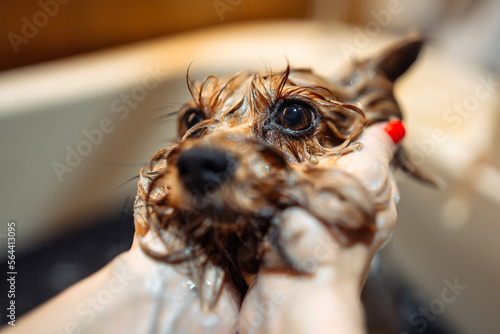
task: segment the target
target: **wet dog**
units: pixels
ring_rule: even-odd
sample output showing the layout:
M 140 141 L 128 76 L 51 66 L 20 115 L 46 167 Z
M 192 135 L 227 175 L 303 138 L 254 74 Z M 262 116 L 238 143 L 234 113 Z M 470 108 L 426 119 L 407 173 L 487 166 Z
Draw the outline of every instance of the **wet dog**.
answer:
M 160 252 L 143 243 L 144 250 L 153 258 L 188 269 L 195 281 L 203 282 L 208 264 L 216 268 L 217 282 L 229 279 L 244 292 L 246 286 L 243 274 L 255 274 L 261 266 L 292 269 L 300 272 L 301 268 L 289 257 L 281 242 L 280 213 L 291 207 L 301 207 L 324 224 L 340 244 L 346 247 L 358 243 L 370 243 L 376 228 L 374 221 L 376 210 L 387 204 L 388 198 L 382 194 L 376 198 L 352 175 L 335 167 L 338 158 L 360 149 L 361 144 L 357 140 L 365 127 L 374 123 L 402 118 L 401 110 L 393 94 L 393 84 L 414 62 L 422 46 L 421 39 L 410 37 L 375 57 L 353 63 L 339 81 L 330 81 L 305 69 L 286 68 L 282 73 L 239 73 L 229 78 L 210 76 L 200 83 L 195 83 L 187 75 L 187 85 L 194 100 L 185 105 L 179 113 L 179 140 L 156 154 L 142 171 L 135 206 L 136 231 L 139 239 L 150 232 L 161 239 L 166 251 Z M 396 153 L 393 164 L 422 179 L 426 177 L 411 165 L 402 146 Z M 262 261 L 265 253 L 274 254 L 273 261 Z

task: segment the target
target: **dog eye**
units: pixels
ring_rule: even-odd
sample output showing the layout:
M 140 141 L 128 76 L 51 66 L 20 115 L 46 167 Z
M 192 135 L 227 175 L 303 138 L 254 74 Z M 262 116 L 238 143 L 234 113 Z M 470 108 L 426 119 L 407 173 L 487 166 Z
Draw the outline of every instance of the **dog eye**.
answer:
M 186 113 L 185 120 L 187 128 L 189 129 L 198 123 L 204 120 L 204 118 L 197 109 L 193 109 L 191 110 L 190 110 Z
M 293 103 L 291 104 L 287 104 L 280 108 L 278 116 L 280 116 L 278 120 L 281 125 L 288 129 L 295 131 L 299 131 L 307 129 L 312 125 L 313 116 L 311 111 L 308 106 L 303 105 L 298 103 Z

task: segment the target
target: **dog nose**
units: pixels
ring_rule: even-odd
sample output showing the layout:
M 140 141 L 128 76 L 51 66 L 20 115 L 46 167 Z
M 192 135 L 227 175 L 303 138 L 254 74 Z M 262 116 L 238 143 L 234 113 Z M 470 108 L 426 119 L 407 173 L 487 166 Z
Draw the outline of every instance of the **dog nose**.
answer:
M 192 148 L 182 153 L 179 157 L 177 163 L 177 167 L 181 180 L 185 187 L 195 193 L 197 192 L 203 194 L 218 187 L 226 181 L 232 174 L 235 168 L 236 159 L 230 154 L 221 150 L 202 148 Z

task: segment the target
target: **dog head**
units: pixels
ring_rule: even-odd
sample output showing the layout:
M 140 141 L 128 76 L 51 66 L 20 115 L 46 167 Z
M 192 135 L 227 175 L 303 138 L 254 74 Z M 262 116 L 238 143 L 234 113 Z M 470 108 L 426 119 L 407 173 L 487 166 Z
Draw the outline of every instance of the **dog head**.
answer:
M 403 117 L 393 94 L 393 84 L 414 62 L 423 43 L 417 38 L 409 38 L 376 57 L 353 63 L 340 80 L 332 82 L 308 70 L 287 68 L 283 73 L 257 73 L 243 72 L 228 78 L 210 76 L 200 83 L 193 82 L 188 76 L 187 81 L 193 100 L 185 105 L 179 113 L 179 141 L 157 153 L 142 171 L 135 208 L 137 234 L 143 236 L 150 230 L 161 238 L 166 248 L 165 254 L 144 247 L 150 255 L 169 263 L 194 263 L 199 277 L 203 277 L 206 264 L 216 265 L 224 273 L 230 272 L 235 281 L 240 272 L 256 273 L 265 252 L 275 252 L 280 260 L 272 265 L 287 267 L 295 266 L 280 243 L 280 213 L 287 208 L 297 206 L 302 207 L 327 226 L 339 243 L 346 246 L 360 242 L 369 243 L 374 233 L 375 202 L 369 192 L 352 175 L 335 168 L 335 160 L 360 148 L 356 140 L 365 127 L 373 123 Z

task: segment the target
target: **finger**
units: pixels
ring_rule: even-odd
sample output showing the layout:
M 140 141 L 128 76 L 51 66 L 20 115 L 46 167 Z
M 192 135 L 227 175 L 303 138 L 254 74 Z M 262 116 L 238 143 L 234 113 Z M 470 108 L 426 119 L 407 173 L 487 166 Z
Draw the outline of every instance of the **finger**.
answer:
M 295 207 L 284 210 L 281 216 L 283 245 L 287 253 L 300 269 L 307 272 L 314 272 L 317 265 L 334 262 L 340 247 L 333 239 L 324 224 L 312 216 L 303 209 Z
M 338 159 L 336 167 L 348 173 L 361 182 L 372 197 L 375 204 L 370 210 L 375 210 L 375 216 L 370 218 L 375 223 L 376 235 L 370 242 L 373 248 L 377 249 L 390 238 L 397 216 L 395 204 L 399 197 L 397 188 L 392 174 L 390 165 L 398 142 L 400 142 L 404 134 L 404 128 L 400 120 L 387 123 L 375 124 L 365 129 L 359 141 L 362 145 L 361 149 Z M 281 214 L 280 221 L 281 238 L 283 242 L 283 247 L 292 262 L 299 264 L 310 258 L 320 251 L 318 245 L 328 245 L 334 241 L 318 240 L 322 236 L 329 235 L 329 230 L 318 220 L 327 221 L 329 216 L 335 218 L 339 212 L 344 219 L 353 219 L 348 224 L 343 222 L 342 226 L 353 228 L 362 226 L 363 217 L 352 216 L 347 213 L 356 210 L 362 210 L 363 206 L 351 207 L 345 212 L 341 211 L 342 207 L 336 207 L 333 212 L 317 210 L 315 205 L 322 207 L 333 209 L 332 203 L 335 203 L 335 198 L 329 199 L 323 195 L 320 199 L 313 199 L 309 205 L 310 214 L 298 208 L 291 208 L 286 210 Z M 337 250 L 328 259 L 334 261 Z M 333 247 L 327 246 L 326 250 L 332 251 Z M 328 180 L 326 180 L 320 184 L 328 185 Z M 346 207 L 346 201 L 338 202 Z M 332 219 L 338 223 L 343 220 Z M 326 175 L 332 175 L 330 170 Z M 308 197 L 313 198 L 310 193 Z M 305 271 L 309 271 L 306 267 Z
M 362 148 L 358 151 L 340 157 L 337 162 L 337 166 L 351 173 L 359 179 L 370 189 L 376 188 L 380 183 L 385 181 L 385 173 L 382 174 L 381 167 L 389 167 L 391 161 L 396 148 L 401 139 L 402 133 L 404 128 L 400 120 L 392 122 L 375 124 L 368 127 L 364 130 L 358 142 L 362 143 Z
M 391 122 L 374 124 L 365 129 L 359 141 L 363 145 L 360 150 L 344 156 L 338 159 L 337 166 L 353 175 L 367 188 L 374 197 L 376 205 L 376 226 L 378 231 L 374 246 L 378 247 L 390 238 L 397 216 L 395 205 L 399 199 L 399 193 L 395 182 L 393 176 L 391 164 L 394 153 L 405 134 L 404 126 L 401 121 L 396 120 Z
M 297 207 L 292 207 L 283 211 L 280 218 L 281 232 L 279 241 L 284 250 L 287 258 L 293 265 L 293 269 L 298 270 L 302 273 L 317 273 L 326 269 L 330 273 L 334 272 L 338 278 L 342 277 L 345 280 L 353 280 L 357 282 L 365 270 L 366 264 L 370 262 L 365 259 L 371 253 L 370 247 L 360 244 L 356 246 L 345 247 L 341 245 L 323 223 L 317 219 L 304 209 Z M 283 272 L 287 272 L 291 275 L 293 271 L 291 268 L 283 267 L 281 262 L 282 260 L 276 252 L 266 252 L 264 259 L 264 267 L 269 268 L 286 268 Z

